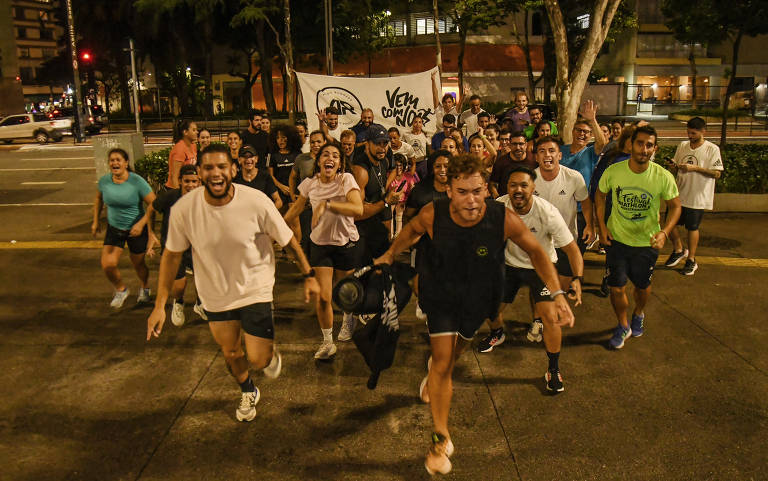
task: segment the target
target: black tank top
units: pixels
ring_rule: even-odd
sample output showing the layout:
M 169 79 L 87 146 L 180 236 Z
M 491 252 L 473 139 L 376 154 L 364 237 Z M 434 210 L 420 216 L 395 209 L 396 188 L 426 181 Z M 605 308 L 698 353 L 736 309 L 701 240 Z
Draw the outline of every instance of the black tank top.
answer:
M 384 195 L 388 173 L 388 163 L 386 158 L 378 162 L 378 166 L 374 166 L 364 151 L 359 155 L 355 156 L 355 164 L 365 168 L 368 174 L 368 182 L 363 190 L 364 202 L 371 203 L 376 203 L 384 199 Z M 391 210 L 386 208 L 366 220 L 355 222 L 359 225 L 364 225 L 373 222 L 380 222 L 391 219 Z
M 506 207 L 493 199 L 486 199 L 486 210 L 483 219 L 472 227 L 460 227 L 450 218 L 449 199 L 435 199 L 434 204 L 433 238 L 425 246 L 426 252 L 419 268 L 419 283 L 420 303 L 428 314 L 433 312 L 452 317 L 460 316 L 462 320 L 477 320 L 494 317 L 498 311 L 502 297 L 505 267 L 504 253 L 505 245 L 504 227 Z

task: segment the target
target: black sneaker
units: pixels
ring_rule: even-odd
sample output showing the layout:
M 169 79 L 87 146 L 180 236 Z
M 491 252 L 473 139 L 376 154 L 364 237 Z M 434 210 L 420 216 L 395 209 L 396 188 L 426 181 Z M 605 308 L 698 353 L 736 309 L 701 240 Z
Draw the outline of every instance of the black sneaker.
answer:
M 687 259 L 683 268 L 682 273 L 687 276 L 692 276 L 698 268 L 698 264 L 694 261 L 696 260 Z
M 503 329 L 496 330 L 492 330 L 489 335 L 482 339 L 478 345 L 478 351 L 483 353 L 487 352 L 491 352 L 495 347 L 501 344 L 505 341 L 505 335 Z
M 688 255 L 688 250 L 684 249 L 683 251 L 677 252 L 673 251 L 670 255 L 666 261 L 664 265 L 667 267 L 673 267 L 677 265 L 680 261 Z
M 610 289 L 608 285 L 608 277 L 607 275 L 602 278 L 600 289 L 600 293 L 602 297 L 608 297 L 610 294 Z
M 549 371 L 549 369 L 545 375 L 546 386 L 547 390 L 555 394 L 559 393 L 564 391 L 564 386 L 562 381 L 562 377 L 559 370 Z

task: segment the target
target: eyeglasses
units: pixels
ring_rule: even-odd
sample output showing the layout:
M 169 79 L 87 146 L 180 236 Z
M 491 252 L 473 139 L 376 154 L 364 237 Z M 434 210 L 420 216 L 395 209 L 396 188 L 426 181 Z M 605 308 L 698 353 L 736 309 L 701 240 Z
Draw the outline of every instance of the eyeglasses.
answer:
M 498 140 L 501 142 L 510 142 L 511 140 L 510 138 L 506 138 L 500 137 Z
M 574 128 L 574 132 L 588 135 L 592 133 L 591 129 L 586 129 Z

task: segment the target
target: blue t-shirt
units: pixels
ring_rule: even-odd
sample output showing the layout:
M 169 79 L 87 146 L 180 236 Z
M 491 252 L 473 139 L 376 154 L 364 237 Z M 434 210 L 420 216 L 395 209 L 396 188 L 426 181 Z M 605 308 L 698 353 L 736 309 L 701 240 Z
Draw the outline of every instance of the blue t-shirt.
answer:
M 118 184 L 114 183 L 111 174 L 107 174 L 101 177 L 98 182 L 98 188 L 102 195 L 103 201 L 107 208 L 107 219 L 110 226 L 122 230 L 129 230 L 144 214 L 143 198 L 153 191 L 148 183 L 140 176 L 131 172 L 125 182 Z
M 574 154 L 571 153 L 571 144 L 566 145 L 561 145 L 562 158 L 560 164 L 580 172 L 585 181 L 585 185 L 589 185 L 594 168 L 599 159 L 599 155 L 595 153 L 594 145 L 587 146 Z M 578 206 L 578 211 L 581 212 L 581 204 L 579 201 Z
M 431 142 L 431 146 L 433 151 L 440 150 L 442 141 L 446 138 L 445 132 L 441 131 L 433 135 Z M 469 151 L 469 147 L 467 138 L 463 136 L 464 151 L 467 152 Z

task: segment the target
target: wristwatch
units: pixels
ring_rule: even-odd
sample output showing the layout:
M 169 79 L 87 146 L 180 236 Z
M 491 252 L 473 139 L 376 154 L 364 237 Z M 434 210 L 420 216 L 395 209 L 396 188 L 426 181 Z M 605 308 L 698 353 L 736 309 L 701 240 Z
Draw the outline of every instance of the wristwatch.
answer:
M 577 275 L 579 276 L 573 276 L 572 280 L 579 280 L 582 285 L 583 283 L 583 276 L 581 275 Z
M 304 279 L 313 278 L 315 277 L 315 271 L 312 267 L 307 274 L 302 274 L 302 275 Z
M 566 292 L 562 290 L 558 290 L 556 291 L 555 291 L 550 294 L 550 298 L 554 301 L 557 295 L 566 295 Z

